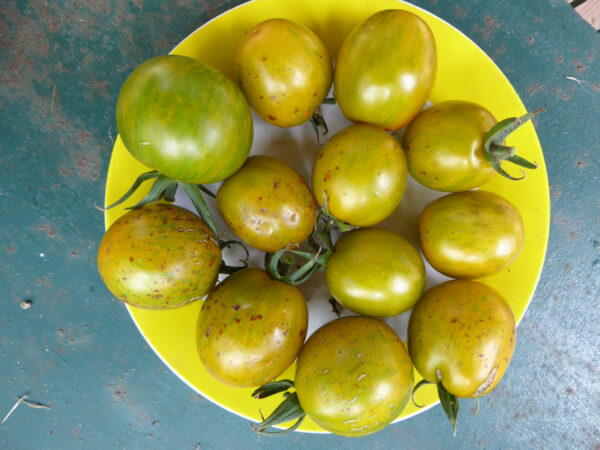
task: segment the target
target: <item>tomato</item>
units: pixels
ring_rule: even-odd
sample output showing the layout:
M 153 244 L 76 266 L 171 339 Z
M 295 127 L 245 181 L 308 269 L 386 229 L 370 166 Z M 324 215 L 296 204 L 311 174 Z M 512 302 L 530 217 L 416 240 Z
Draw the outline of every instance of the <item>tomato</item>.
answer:
M 239 387 L 257 386 L 273 379 L 282 373 L 294 360 L 306 336 L 308 316 L 306 302 L 301 292 L 293 286 L 271 279 L 266 272 L 256 269 L 244 269 L 231 275 L 218 285 L 205 301 L 197 321 L 197 342 L 199 354 L 203 364 L 210 373 L 222 382 Z
M 211 183 L 225 179 L 239 169 L 249 153 L 253 137 L 253 126 L 250 108 L 241 91 L 236 84 L 219 71 L 198 61 L 184 56 L 169 55 L 151 58 L 136 68 L 123 85 L 117 102 L 117 124 L 121 139 L 131 154 L 144 164 L 177 181 L 199 184 Z
M 402 411 L 406 405 L 413 385 L 413 372 L 411 359 L 401 340 L 389 326 L 376 319 L 358 316 L 337 319 L 324 325 L 312 334 L 300 352 L 296 365 L 295 385 L 299 403 L 309 417 L 326 430 L 344 436 L 360 436 L 370 434 L 382 429 L 393 421 Z
M 420 113 L 408 126 L 402 138 L 402 145 L 406 155 L 409 172 L 416 181 L 432 189 L 449 192 L 465 191 L 480 186 L 492 178 L 496 171 L 484 158 L 484 143 L 487 133 L 496 123 L 494 116 L 485 108 L 477 104 L 464 101 L 446 101 L 434 105 Z
M 236 70 L 243 90 L 252 108 L 267 122 L 280 127 L 292 127 L 304 123 L 310 119 L 329 91 L 332 83 L 332 65 L 327 49 L 317 35 L 305 27 L 286 19 L 270 19 L 260 23 L 247 32 L 238 44 L 235 56 Z
M 154 309 L 174 308 L 203 297 L 212 289 L 217 280 L 221 262 L 221 251 L 213 233 L 199 217 L 185 209 L 173 205 L 153 203 L 131 211 L 117 220 L 107 231 L 100 244 L 98 254 L 98 267 L 101 277 L 108 288 L 117 298 L 135 307 Z
M 281 160 L 265 155 L 250 156 L 240 171 L 222 183 L 217 194 L 217 206 L 226 223 L 240 238 L 253 247 L 266 252 L 274 252 L 290 244 L 300 244 L 307 239 L 313 229 L 316 216 L 316 202 L 306 182 L 295 170 Z
M 349 120 L 374 124 L 392 130 L 399 129 L 408 123 L 421 109 L 428 99 L 433 88 L 437 67 L 437 57 L 435 40 L 429 26 L 416 15 L 404 10 L 384 10 L 374 14 L 356 26 L 346 38 L 339 51 L 334 74 L 334 85 L 335 97 L 342 112 Z
M 407 172 L 405 156 L 398 142 L 380 127 L 364 124 L 357 124 L 344 129 L 331 138 L 322 148 L 314 165 L 312 176 L 312 187 L 318 204 L 323 205 L 326 194 L 328 211 L 338 219 L 355 226 L 369 226 L 379 223 L 390 215 L 400 203 L 406 186 Z
M 516 327 L 514 317 L 510 307 L 501 295 L 493 289 L 481 283 L 468 280 L 452 280 L 436 286 L 426 291 L 420 300 L 414 306 L 408 323 L 408 348 L 416 369 L 426 379 L 433 382 L 441 382 L 446 391 L 458 397 L 478 397 L 489 393 L 498 383 L 507 369 L 514 350 L 516 338 Z
M 345 307 L 357 313 L 372 316 L 392 316 L 403 313 L 412 307 L 422 294 L 425 284 L 425 266 L 418 251 L 407 241 L 396 233 L 381 229 L 367 228 L 344 233 L 335 245 L 335 250 L 328 262 L 326 270 L 326 283 L 332 296 Z
M 522 249 L 525 237 L 522 218 L 516 207 L 499 195 L 491 192 L 477 190 L 449 194 L 430 203 L 423 211 L 419 220 L 419 232 L 421 245 L 424 255 L 433 268 L 450 277 L 457 278 L 478 278 L 494 274 L 509 266 L 516 258 Z

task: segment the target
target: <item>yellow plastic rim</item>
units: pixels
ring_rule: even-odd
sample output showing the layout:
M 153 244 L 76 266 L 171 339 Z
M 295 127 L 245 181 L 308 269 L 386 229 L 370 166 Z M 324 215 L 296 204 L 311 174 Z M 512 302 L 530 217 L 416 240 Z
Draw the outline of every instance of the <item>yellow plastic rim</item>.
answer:
M 239 6 L 208 22 L 181 42 L 171 53 L 190 56 L 218 68 L 233 79 L 233 56 L 235 47 L 243 33 L 262 20 L 275 17 L 287 18 L 310 28 L 324 41 L 334 58 L 344 38 L 357 23 L 377 11 L 390 8 L 410 10 L 426 21 L 434 33 L 438 51 L 438 73 L 431 99 L 433 103 L 453 99 L 469 100 L 483 105 L 498 118 L 521 116 L 526 111 L 516 92 L 501 71 L 486 54 L 462 33 L 434 15 L 405 2 L 393 0 L 308 0 L 301 2 L 290 0 L 255 0 Z M 502 195 L 513 203 L 522 214 L 526 232 L 525 247 L 516 261 L 506 270 L 482 281 L 501 292 L 511 306 L 518 324 L 533 295 L 543 264 L 548 239 L 550 207 L 548 181 L 542 151 L 533 126 L 529 123 L 511 135 L 508 143 L 518 147 L 520 155 L 539 164 L 539 168 L 529 172 L 524 180 L 515 183 L 496 175 L 484 188 Z M 280 401 L 281 397 L 258 400 L 251 399 L 252 389 L 233 388 L 217 381 L 205 371 L 196 352 L 195 339 L 196 319 L 201 307 L 201 301 L 170 311 L 150 311 L 128 307 L 132 318 L 149 344 L 165 364 L 189 386 L 221 407 L 256 422 L 260 421 L 259 408 L 266 413 L 272 411 Z M 132 158 L 118 137 L 114 147 L 107 176 L 105 205 L 111 204 L 129 188 L 137 176 L 149 169 Z M 418 402 L 425 405 L 421 410 L 410 403 L 396 421 L 406 419 L 438 403 L 435 387 L 426 385 L 417 396 Z M 105 218 L 107 228 L 126 211 L 123 206 L 106 211 Z M 325 432 L 307 417 L 298 430 L 309 432 Z M 144 196 L 150 186 L 143 186 L 127 204 L 131 205 Z M 280 378 L 293 379 L 295 369 L 293 365 Z M 415 372 L 415 384 L 422 378 Z

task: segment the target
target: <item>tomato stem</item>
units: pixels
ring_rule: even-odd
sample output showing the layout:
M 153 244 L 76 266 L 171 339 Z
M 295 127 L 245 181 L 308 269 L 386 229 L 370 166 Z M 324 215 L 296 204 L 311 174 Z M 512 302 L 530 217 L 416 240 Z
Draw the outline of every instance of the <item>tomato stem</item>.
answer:
M 448 419 L 452 425 L 454 433 L 454 438 L 456 435 L 456 428 L 459 410 L 459 402 L 457 397 L 447 391 L 444 387 L 441 381 L 437 383 L 438 395 L 442 406 L 446 414 Z
M 417 383 L 414 387 L 411 396 L 411 400 L 414 406 L 420 408 L 424 407 L 426 405 L 420 405 L 415 402 L 415 398 L 414 397 L 416 393 L 422 386 L 432 384 L 437 384 L 435 383 L 425 379 L 423 379 Z
M 115 202 L 108 206 L 104 208 L 106 210 L 111 209 L 121 204 L 129 198 L 139 187 L 142 183 L 152 178 L 156 178 L 161 174 L 157 171 L 153 170 L 153 171 L 146 172 L 139 175 L 130 188 L 124 195 Z
M 261 435 L 274 436 L 281 436 L 289 434 L 299 427 L 306 415 L 300 403 L 296 392 L 291 393 L 286 390 L 295 386 L 292 380 L 282 380 L 268 383 L 256 389 L 251 395 L 255 398 L 264 398 L 282 392 L 285 398 L 281 404 L 265 419 L 260 423 L 251 425 L 252 429 L 257 433 Z M 267 431 L 272 427 L 282 423 L 290 421 L 295 419 L 298 419 L 290 428 L 277 431 Z
M 522 177 L 513 177 L 500 166 L 503 161 L 508 161 L 518 166 L 530 169 L 534 169 L 538 167 L 537 163 L 529 161 L 517 155 L 515 147 L 504 145 L 505 138 L 514 131 L 527 122 L 540 112 L 546 109 L 541 107 L 540 109 L 527 113 L 523 116 L 504 119 L 491 128 L 487 134 L 484 143 L 484 157 L 493 168 L 504 177 L 513 180 L 519 180 L 525 178 L 525 173 L 521 169 Z

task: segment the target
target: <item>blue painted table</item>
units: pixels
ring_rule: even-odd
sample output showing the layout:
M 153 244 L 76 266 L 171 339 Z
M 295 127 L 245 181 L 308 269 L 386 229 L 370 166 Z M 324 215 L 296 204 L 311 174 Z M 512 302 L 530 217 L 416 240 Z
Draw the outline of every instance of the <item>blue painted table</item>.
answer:
M 103 213 L 94 207 L 103 203 L 105 176 L 116 131 L 114 108 L 120 86 L 133 68 L 146 58 L 166 52 L 201 24 L 241 2 L 237 1 L 94 0 L 89 2 L 2 0 L 0 10 L 0 417 L 9 411 L 19 395 L 52 408 L 45 410 L 20 405 L 0 427 L 0 448 L 227 448 L 600 448 L 600 296 L 600 37 L 562 0 L 444 1 L 422 0 L 414 2 L 458 27 L 489 54 L 509 78 L 528 109 L 548 108 L 536 125 L 548 168 L 552 206 L 550 238 L 544 270 L 532 302 L 518 330 L 519 340 L 510 368 L 498 388 L 482 400 L 478 415 L 465 403 L 455 439 L 440 406 L 371 436 L 354 440 L 328 435 L 295 434 L 278 440 L 261 439 L 252 432 L 247 421 L 222 410 L 189 389 L 160 362 L 139 334 L 122 305 L 113 299 L 96 274 L 96 250 L 103 233 Z M 20 307 L 24 300 L 32 301 L 29 310 Z

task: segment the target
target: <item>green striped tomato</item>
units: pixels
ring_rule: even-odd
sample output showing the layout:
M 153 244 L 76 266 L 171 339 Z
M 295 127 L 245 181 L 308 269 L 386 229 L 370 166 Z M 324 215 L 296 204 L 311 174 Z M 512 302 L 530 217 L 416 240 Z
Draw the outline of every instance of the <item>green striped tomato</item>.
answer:
M 138 209 L 130 211 L 117 220 L 106 232 L 99 247 L 97 264 L 101 277 L 111 292 L 120 300 L 136 307 L 151 309 L 163 309 L 174 308 L 203 297 L 213 288 L 217 280 L 221 261 L 221 251 L 213 233 L 199 217 L 184 208 L 168 204 L 152 203 Z
M 302 124 L 309 120 L 330 90 L 332 79 L 332 64 L 326 47 L 317 35 L 307 28 L 289 20 L 276 18 L 261 22 L 246 33 L 239 43 L 235 55 L 236 70 L 241 86 L 253 109 L 267 122 L 280 127 L 291 127 Z
M 407 241 L 397 234 L 387 230 L 372 228 L 363 228 L 344 233 L 336 243 L 335 251 L 327 263 L 326 272 L 326 283 L 332 296 L 345 307 L 357 313 L 370 316 L 392 316 L 400 314 L 411 308 L 423 292 L 426 274 L 423 261 L 418 251 Z
M 255 248 L 267 252 L 275 252 L 290 244 L 302 244 L 309 236 L 313 230 L 317 206 L 311 191 L 304 179 L 291 167 L 279 159 L 264 155 L 256 155 L 250 157 L 239 171 L 223 183 L 217 192 L 217 206 L 227 225 L 244 241 Z
M 302 293 L 294 286 L 278 281 L 272 280 L 266 272 L 258 269 L 244 269 L 231 275 L 218 285 L 205 301 L 197 321 L 197 344 L 200 358 L 208 372 L 224 383 L 239 387 L 259 386 L 279 376 L 295 359 L 306 337 L 308 317 L 307 305 Z
M 315 162 L 312 174 L 312 189 L 318 204 L 323 205 L 326 194 L 329 212 L 338 219 L 355 226 L 365 227 L 377 224 L 392 214 L 402 199 L 406 185 L 407 175 L 406 159 L 399 143 L 382 128 L 365 124 L 356 124 L 342 130 L 335 135 L 324 145 Z
M 495 290 L 485 284 L 469 280 L 451 280 L 435 286 L 426 291 L 413 308 L 408 325 L 408 345 L 415 367 L 424 378 L 435 383 L 442 382 L 443 386 L 449 393 L 462 398 L 479 397 L 488 393 L 498 384 L 508 367 L 515 348 L 516 328 L 514 316 L 510 307 L 504 298 Z
M 241 91 L 233 81 L 219 71 L 207 65 L 188 57 L 175 55 L 164 55 L 149 59 L 136 68 L 123 85 L 117 103 L 117 126 L 124 145 L 134 157 L 144 164 L 178 181 L 200 184 L 212 183 L 225 179 L 239 169 L 248 156 L 253 138 L 253 126 L 250 108 Z
M 374 14 L 356 26 L 343 43 L 339 51 L 334 76 L 334 85 L 335 97 L 342 112 L 349 120 L 374 124 L 390 130 L 399 129 L 408 123 L 421 109 L 428 99 L 433 87 L 437 66 L 437 57 L 435 41 L 432 32 L 426 23 L 413 13 L 401 10 L 384 10 Z
M 413 383 L 413 367 L 410 356 L 401 340 L 391 327 L 379 320 L 361 316 L 353 316 L 335 320 L 324 325 L 312 334 L 298 356 L 294 383 L 300 404 L 308 416 L 322 427 L 330 432 L 346 436 L 362 436 L 381 430 L 393 421 L 402 411 L 408 402 Z

